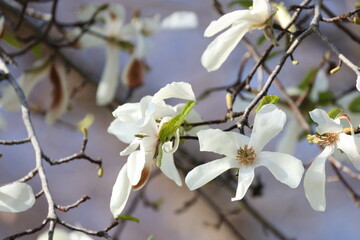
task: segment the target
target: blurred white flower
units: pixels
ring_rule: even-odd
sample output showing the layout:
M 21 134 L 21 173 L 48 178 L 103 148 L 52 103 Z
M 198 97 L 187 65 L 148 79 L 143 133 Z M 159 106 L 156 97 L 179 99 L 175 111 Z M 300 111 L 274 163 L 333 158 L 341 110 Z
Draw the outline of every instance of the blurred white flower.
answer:
M 274 3 L 272 3 L 272 4 L 276 10 L 275 16 L 274 16 L 277 21 L 278 21 L 280 25 L 284 30 L 291 22 L 291 16 L 287 10 L 287 9 L 283 2 L 278 3 L 280 4 Z M 296 28 L 294 24 L 292 24 L 287 30 L 293 33 L 296 31 Z
M 263 166 L 267 167 L 277 180 L 293 188 L 299 185 L 304 169 L 301 161 L 293 156 L 284 153 L 263 151 L 264 146 L 282 130 L 286 120 L 285 113 L 272 104 L 266 104 L 256 114 L 252 133 L 250 137 L 233 132 L 226 132 L 216 129 L 203 130 L 198 133 L 200 148 L 201 151 L 209 151 L 224 155 L 225 157 L 213 161 L 196 167 L 187 174 L 185 181 L 190 190 L 194 190 L 204 185 L 222 173 L 232 168 L 238 169 L 238 185 L 235 197 L 231 199 L 233 201 L 242 199 L 253 180 L 254 176 L 254 169 L 259 166 Z
M 357 76 L 356 85 L 356 86 L 359 92 L 360 90 L 360 76 Z
M 179 128 L 173 140 L 162 143 L 159 138 L 159 132 L 163 124 L 179 114 L 184 106 L 183 104 L 179 104 L 174 107 L 166 104 L 164 100 L 170 98 L 177 98 L 194 101 L 195 97 L 190 84 L 182 82 L 178 82 L 167 85 L 152 96 L 147 96 L 141 99 L 140 103 L 128 103 L 118 107 L 113 113 L 116 119 L 111 124 L 108 131 L 122 141 L 130 145 L 119 154 L 123 156 L 129 155 L 127 162 L 120 171 L 114 186 L 110 203 L 110 208 L 115 218 L 122 212 L 130 193 L 131 187 L 135 189 L 140 189 L 147 181 L 150 175 L 154 160 L 158 159 L 157 165 L 166 176 L 174 181 L 177 185 L 181 186 L 182 182 L 179 174 L 174 164 L 173 152 L 176 151 L 179 144 Z M 197 122 L 201 121 L 200 115 L 193 111 L 184 118 L 189 122 Z M 197 127 L 191 130 L 192 132 L 202 128 Z
M 42 59 L 35 62 L 30 69 L 25 70 L 21 76 L 17 80 L 27 99 L 35 86 L 45 79 L 49 79 L 53 86 L 52 97 L 52 101 L 46 112 L 45 121 L 49 124 L 53 123 L 66 112 L 69 102 L 69 93 L 67 87 L 67 75 L 66 70 L 62 63 L 48 58 Z M 20 104 L 16 94 L 12 86 L 8 85 L 3 87 L 2 92 L 2 97 L 0 100 L 0 106 L 9 111 L 20 111 Z
M 332 120 L 326 112 L 320 109 L 316 109 L 310 112 L 310 118 L 319 125 L 316 130 L 318 134 L 308 136 L 308 141 L 324 146 L 324 150 L 317 156 L 305 174 L 304 183 L 305 193 L 308 200 L 313 209 L 319 211 L 324 211 L 326 207 L 325 192 L 325 184 L 326 180 L 325 169 L 325 163 L 327 158 L 333 154 L 336 149 L 339 149 L 347 155 L 355 167 L 360 171 L 360 138 L 353 135 L 348 135 L 343 132 L 343 127 L 340 123 L 340 119 Z
M 109 4 L 95 18 L 98 22 L 103 22 L 103 25 L 92 25 L 89 29 L 89 33 L 83 34 L 78 43 L 78 47 L 83 48 L 92 47 L 100 45 L 105 45 L 106 51 L 106 56 L 105 63 L 101 78 L 98 87 L 96 95 L 96 101 L 98 105 L 107 105 L 114 99 L 119 81 L 120 58 L 119 57 L 119 41 L 127 41 L 131 39 L 134 33 L 133 27 L 129 24 L 125 24 L 125 18 L 126 14 L 123 6 L 119 4 Z M 80 20 L 89 20 L 98 9 L 100 6 L 91 5 L 87 5 L 79 11 L 77 15 Z M 79 29 L 75 29 L 69 36 L 70 39 L 77 36 L 82 31 Z
M 213 40 L 202 55 L 201 60 L 202 64 L 208 71 L 212 71 L 216 70 L 220 67 L 243 37 L 248 32 L 254 29 L 261 29 L 265 28 L 272 14 L 271 6 L 267 0 L 254 0 L 252 10 L 237 10 L 224 15 L 215 21 L 212 21 L 205 31 L 204 36 L 206 37 L 210 37 L 227 28 L 228 29 Z
M 163 19 L 161 23 L 161 28 L 164 29 L 177 29 L 192 28 L 196 28 L 198 25 L 198 21 L 196 13 L 188 11 L 177 11 L 179 12 L 175 12 L 168 16 Z
M 0 187 L 0 211 L 5 212 L 14 212 L 12 213 L 22 212 L 27 210 L 32 207 L 35 202 L 35 197 L 32 189 L 30 185 L 29 185 L 25 183 L 15 182 Z

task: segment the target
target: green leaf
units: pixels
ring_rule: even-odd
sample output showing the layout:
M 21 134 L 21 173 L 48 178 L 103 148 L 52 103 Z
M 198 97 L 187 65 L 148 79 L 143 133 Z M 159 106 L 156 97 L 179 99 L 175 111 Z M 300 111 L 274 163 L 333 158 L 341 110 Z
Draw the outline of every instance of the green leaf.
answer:
M 32 47 L 31 51 L 33 55 L 37 58 L 40 58 L 41 56 L 41 43 L 37 43 L 36 45 Z
M 7 32 L 6 31 L 3 35 L 2 40 L 4 41 L 11 46 L 15 47 L 16 48 L 20 48 L 21 46 L 21 44 L 14 35 L 12 35 Z
M 259 46 L 263 44 L 265 42 L 266 38 L 264 34 L 263 34 L 259 36 L 256 42 L 257 45 Z
M 318 70 L 317 68 L 312 68 L 305 76 L 301 83 L 297 86 L 302 90 L 305 90 L 314 80 L 317 74 Z
M 155 240 L 155 237 L 152 235 L 151 235 L 146 239 L 149 240 Z
M 255 110 L 257 113 L 261 108 L 261 107 L 265 105 L 266 104 L 276 104 L 280 98 L 279 96 L 273 95 L 266 95 L 268 96 L 264 96 L 261 100 L 259 104 Z
M 163 124 L 159 132 L 159 135 L 160 141 L 164 143 L 168 141 L 172 138 L 183 123 L 185 118 L 196 104 L 198 103 L 194 101 L 188 101 L 182 110 L 182 112 L 174 117 L 169 121 Z
M 321 105 L 326 106 L 324 105 L 329 105 L 333 99 L 334 98 L 334 94 L 330 91 L 326 91 L 322 92 L 319 92 L 318 95 L 318 103 Z
M 234 1 L 231 1 L 233 2 L 228 3 L 227 7 L 230 8 L 236 5 L 240 5 L 246 8 L 248 8 L 252 6 L 253 4 L 253 2 L 249 0 L 238 0 Z
M 328 112 L 328 116 L 333 119 L 335 119 L 340 115 L 343 110 L 344 109 L 339 108 L 335 108 L 337 109 L 334 109 Z
M 355 98 L 350 102 L 350 103 L 348 107 L 350 112 L 356 113 L 360 113 L 360 96 L 359 96 Z
M 360 8 L 360 2 L 355 2 L 354 7 L 355 5 L 356 10 L 358 8 Z
M 120 215 L 116 218 L 119 220 L 123 220 L 132 221 L 138 223 L 141 221 L 137 218 L 131 216 L 125 215 Z

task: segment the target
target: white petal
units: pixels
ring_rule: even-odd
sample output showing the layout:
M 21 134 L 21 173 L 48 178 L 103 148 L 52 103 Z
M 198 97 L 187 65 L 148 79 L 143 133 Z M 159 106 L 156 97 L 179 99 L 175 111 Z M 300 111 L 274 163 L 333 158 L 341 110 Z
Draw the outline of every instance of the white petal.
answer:
M 314 161 L 309 168 L 305 174 L 304 180 L 304 184 L 305 194 L 310 204 L 314 210 L 320 211 L 324 211 L 326 207 L 325 190 L 326 177 L 325 170 L 325 164 L 326 160 L 334 151 L 334 146 L 327 146 L 323 151 Z
M 112 112 L 113 116 L 124 121 L 136 121 L 142 118 L 142 114 L 140 106 L 140 103 L 127 103 L 120 106 L 115 110 Z
M 267 167 L 277 180 L 287 185 L 292 188 L 296 188 L 299 184 L 302 178 L 303 173 L 304 169 L 302 162 L 298 159 L 288 154 L 276 152 L 270 152 L 264 151 L 259 154 L 258 160 L 258 164 Z
M 331 119 L 325 111 L 321 109 L 315 109 L 309 113 L 312 120 L 318 124 L 318 126 L 316 129 L 317 132 L 321 135 L 325 133 L 340 133 L 343 129 L 343 128 L 340 124 L 336 123 L 333 119 Z
M 251 13 L 257 17 L 258 18 L 257 22 L 260 23 L 264 23 L 271 15 L 271 6 L 268 1 L 269 0 L 254 0 L 253 3 L 253 7 L 251 11 Z
M 196 28 L 198 25 L 198 21 L 196 13 L 188 11 L 177 11 L 166 17 L 162 20 L 161 27 L 163 29 L 177 29 L 192 28 Z
M 71 240 L 75 240 L 69 238 L 69 233 L 66 231 L 62 229 L 58 228 L 57 227 L 54 231 L 53 240 L 62 240 L 66 239 Z M 43 233 L 36 239 L 39 240 L 47 240 L 49 239 L 48 235 L 48 231 Z
M 35 202 L 35 197 L 32 189 L 30 185 L 26 184 L 27 183 L 13 182 L 15 183 L 8 184 L 1 187 L 0 188 L 0 211 L 5 212 L 13 212 L 13 213 L 26 211 L 27 210 L 32 207 Z
M 208 46 L 201 58 L 201 63 L 209 72 L 217 70 L 225 61 L 236 46 L 246 33 L 249 31 L 250 27 L 249 23 L 245 22 L 241 22 L 233 26 L 215 38 Z
M 286 121 L 286 114 L 282 110 L 278 109 L 275 105 L 271 104 L 267 104 L 262 106 L 255 116 L 253 128 L 252 133 L 250 139 L 249 145 L 253 147 L 257 153 L 260 153 L 264 146 L 272 139 L 279 134 L 279 133 L 283 128 Z
M 52 103 L 50 107 L 47 111 L 45 118 L 45 120 L 48 124 L 52 124 L 66 112 L 68 107 L 70 98 L 69 97 L 69 93 L 67 87 L 67 75 L 65 67 L 57 62 L 53 64 L 50 70 L 50 79 L 53 85 L 53 94 L 52 92 L 53 98 Z
M 3 31 L 4 29 L 5 19 L 3 15 L 1 16 L 0 17 L 0 36 L 3 36 Z
M 135 135 L 140 133 L 140 131 L 138 127 L 133 124 L 135 123 L 131 122 L 122 121 L 119 119 L 114 119 L 111 123 L 107 131 L 108 131 L 108 133 L 115 135 L 119 140 L 125 143 L 130 143 L 135 139 Z
M 134 186 L 138 184 L 140 180 L 145 163 L 145 152 L 143 151 L 137 150 L 139 151 L 135 151 L 130 154 L 127 161 L 128 166 L 127 169 L 128 178 L 132 186 L 133 185 Z
M 69 240 L 93 240 L 93 238 L 91 238 L 87 235 L 81 232 L 80 232 L 72 231 L 74 232 L 70 232 L 69 235 Z M 60 239 L 58 240 L 64 240 L 64 238 Z
M 174 162 L 173 154 L 171 153 L 169 153 L 163 152 L 162 161 L 161 159 L 161 164 L 160 168 L 163 173 L 170 179 L 174 181 L 178 186 L 182 186 L 182 182 L 179 174 Z
M 238 184 L 235 197 L 230 199 L 233 201 L 240 200 L 245 196 L 245 195 L 247 191 L 253 180 L 254 176 L 254 169 L 251 167 L 247 167 L 245 168 L 241 168 L 239 169 L 238 178 Z
M 360 147 L 360 138 L 354 136 L 348 135 L 344 133 L 340 133 L 339 135 L 339 139 L 337 143 L 337 147 L 347 154 L 347 155 L 355 167 L 359 170 L 360 170 L 360 151 L 359 153 Z
M 206 29 L 204 35 L 206 37 L 210 37 L 214 35 L 228 27 L 236 22 L 240 20 L 247 20 L 245 19 L 249 17 L 251 11 L 247 10 L 238 10 L 226 14 L 222 16 L 217 20 L 216 21 L 212 21 L 208 27 Z
M 115 96 L 118 84 L 119 66 L 120 65 L 118 47 L 114 44 L 106 44 L 106 60 L 105 67 L 103 71 L 102 75 L 97 91 L 96 98 L 97 104 L 101 106 L 109 104 L 113 100 Z
M 129 145 L 129 146 L 124 149 L 124 150 L 120 152 L 120 156 L 125 156 L 130 154 L 134 152 L 139 146 L 141 142 L 141 139 L 137 138 L 135 138 Z
M 356 85 L 356 86 L 359 92 L 360 90 L 360 76 L 357 76 Z
M 156 102 L 170 98 L 178 98 L 188 100 L 195 101 L 195 97 L 194 93 L 190 84 L 185 82 L 174 82 L 170 84 L 168 84 L 162 88 L 153 96 L 152 101 Z
M 200 147 L 200 151 L 206 151 L 213 152 L 224 155 L 233 159 L 236 159 L 237 151 L 239 147 L 243 146 L 248 143 L 248 138 L 245 136 L 238 133 L 232 132 L 224 132 L 218 129 L 208 129 L 206 130 L 202 130 L 198 132 L 199 143 Z
M 218 159 L 198 166 L 191 170 L 187 175 L 185 179 L 186 184 L 190 190 L 194 190 L 201 187 L 209 182 L 222 173 L 232 168 L 236 168 L 241 167 L 239 163 L 233 159 L 226 157 L 224 158 Z
M 116 218 L 120 215 L 124 208 L 129 197 L 131 189 L 131 185 L 127 174 L 127 164 L 125 164 L 118 174 L 116 181 L 113 187 L 110 203 L 110 209 L 114 217 L 115 218 Z
M 316 76 L 312 89 L 311 88 L 310 99 L 311 99 L 315 102 L 317 102 L 319 93 L 327 91 L 329 88 L 329 80 L 326 73 L 324 69 L 320 69 Z

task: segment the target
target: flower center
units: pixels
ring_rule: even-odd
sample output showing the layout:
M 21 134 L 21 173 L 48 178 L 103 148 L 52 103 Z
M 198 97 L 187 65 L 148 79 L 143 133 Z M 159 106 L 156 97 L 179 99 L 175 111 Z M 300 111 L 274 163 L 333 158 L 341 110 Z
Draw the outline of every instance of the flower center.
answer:
M 237 151 L 237 155 L 236 158 L 241 164 L 245 165 L 249 165 L 253 163 L 255 163 L 254 162 L 256 158 L 255 150 L 251 147 L 248 147 L 248 145 L 246 145 L 242 148 L 241 146 Z
M 317 134 L 313 135 L 309 135 L 308 134 L 307 139 L 310 143 L 314 143 L 323 146 L 328 146 L 334 144 L 338 139 L 338 133 L 326 133 L 322 135 Z

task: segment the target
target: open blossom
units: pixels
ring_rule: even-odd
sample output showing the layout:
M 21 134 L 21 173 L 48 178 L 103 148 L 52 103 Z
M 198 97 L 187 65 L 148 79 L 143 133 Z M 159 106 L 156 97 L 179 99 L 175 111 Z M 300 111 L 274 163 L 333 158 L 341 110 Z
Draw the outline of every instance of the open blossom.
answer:
M 308 200 L 313 209 L 319 211 L 324 211 L 326 207 L 325 190 L 326 175 L 325 172 L 325 165 L 326 159 L 332 155 L 336 149 L 339 149 L 345 153 L 357 169 L 360 170 L 360 138 L 353 135 L 348 135 L 343 132 L 343 127 L 340 123 L 340 119 L 332 120 L 326 112 L 320 109 L 316 109 L 310 112 L 310 116 L 314 122 L 318 123 L 318 127 L 316 128 L 317 134 L 308 136 L 308 141 L 324 146 L 324 150 L 319 154 L 310 166 L 305 175 L 304 182 L 305 193 Z
M 49 79 L 53 86 L 52 97 L 52 101 L 46 112 L 45 121 L 50 124 L 54 123 L 55 121 L 65 113 L 69 104 L 69 93 L 67 87 L 67 73 L 65 68 L 62 63 L 53 60 L 49 58 L 41 59 L 35 62 L 31 68 L 24 71 L 24 72 L 17 80 L 25 95 L 28 98 L 33 89 L 43 80 Z M 0 100 L 0 105 L 9 111 L 20 111 L 20 103 L 12 86 L 8 85 L 3 87 L 2 92 L 2 97 Z
M 201 58 L 202 65 L 209 71 L 217 70 L 227 58 L 246 33 L 254 29 L 262 29 L 266 27 L 268 21 L 271 17 L 272 13 L 271 6 L 267 0 L 254 0 L 252 10 L 237 10 L 224 15 L 215 21 L 212 21 L 205 31 L 204 36 L 206 37 L 210 37 L 227 28 L 229 28 L 212 41 L 203 54 Z
M 26 211 L 27 210 L 32 207 L 35 202 L 35 197 L 32 188 L 27 184 L 25 183 L 15 182 L 0 187 L 0 211 L 5 212 L 13 212 L 13 213 Z
M 136 190 L 141 188 L 148 181 L 153 164 L 157 165 L 166 176 L 174 181 L 177 185 L 182 186 L 182 181 L 174 163 L 173 154 L 176 150 L 179 144 L 179 128 L 172 140 L 165 142 L 161 142 L 159 138 L 159 133 L 163 124 L 167 122 L 180 113 L 184 105 L 180 103 L 174 107 L 165 103 L 164 99 L 173 98 L 178 98 L 188 100 L 195 100 L 194 94 L 191 88 L 190 84 L 182 82 L 169 84 L 161 89 L 153 96 L 147 96 L 141 99 L 140 103 L 128 103 L 118 107 L 113 113 L 116 118 L 111 124 L 108 131 L 116 136 L 122 141 L 130 145 L 119 154 L 123 156 L 128 155 L 128 160 L 121 170 L 114 185 L 110 203 L 110 208 L 115 218 L 123 211 L 132 188 Z M 192 112 L 184 118 L 190 122 L 197 122 L 202 120 L 197 113 Z
M 264 146 L 282 130 L 286 120 L 286 115 L 273 104 L 269 104 L 263 106 L 256 114 L 252 133 L 250 137 L 233 132 L 226 132 L 216 129 L 203 130 L 198 133 L 199 142 L 201 151 L 209 151 L 224 155 L 224 157 L 196 167 L 187 174 L 185 181 L 190 190 L 194 190 L 204 185 L 222 173 L 232 168 L 238 169 L 238 185 L 235 197 L 231 199 L 233 201 L 242 199 L 253 180 L 254 176 L 254 169 L 259 166 L 263 166 L 267 167 L 277 180 L 293 188 L 297 187 L 301 180 L 304 169 L 301 161 L 293 156 L 284 153 L 263 151 Z
M 96 20 L 103 21 L 104 25 L 93 25 L 89 28 L 91 33 L 83 34 L 77 46 L 82 48 L 98 46 L 99 45 L 105 45 L 106 53 L 105 64 L 96 94 L 96 101 L 98 105 L 107 105 L 114 99 L 119 81 L 120 58 L 119 57 L 119 41 L 127 41 L 131 39 L 133 35 L 133 28 L 129 24 L 125 24 L 125 10 L 123 6 L 119 4 L 110 4 L 96 16 Z M 97 10 L 99 6 L 91 5 L 87 5 L 78 12 L 78 18 L 82 20 L 89 20 Z M 71 34 L 76 36 L 80 33 L 81 29 L 77 29 Z M 106 39 L 96 36 L 98 35 L 105 37 Z

